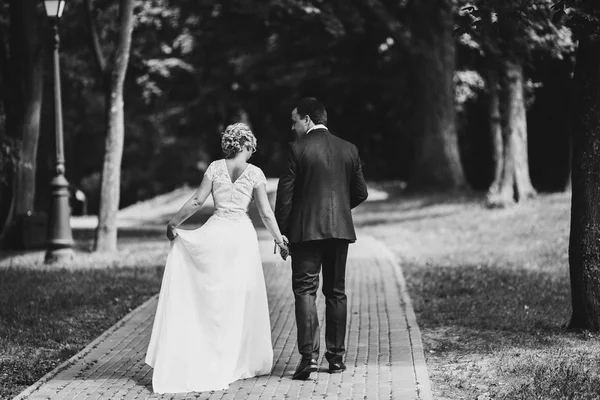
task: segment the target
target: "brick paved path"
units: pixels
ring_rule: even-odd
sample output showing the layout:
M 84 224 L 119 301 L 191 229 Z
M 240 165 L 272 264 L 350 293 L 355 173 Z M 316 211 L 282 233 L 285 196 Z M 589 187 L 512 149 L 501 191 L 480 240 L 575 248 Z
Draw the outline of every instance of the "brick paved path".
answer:
M 134 311 L 75 356 L 19 395 L 14 399 L 181 399 L 185 398 L 220 399 L 431 399 L 431 394 L 419 332 L 400 268 L 386 248 L 373 238 L 362 235 L 356 244 L 351 244 L 347 272 L 347 289 L 349 310 L 346 363 L 349 369 L 341 374 L 328 374 L 326 360 L 320 359 L 320 369 L 307 381 L 293 381 L 291 377 L 299 360 L 295 344 L 296 333 L 289 266 L 274 266 L 271 242 L 264 231 L 259 231 L 269 301 L 275 362 L 271 375 L 234 382 L 227 391 L 159 396 L 152 393 L 151 381 L 152 371 L 144 362 L 146 348 L 149 340 L 157 298 L 154 297 Z M 324 301 L 320 291 L 318 297 L 320 321 L 324 318 Z

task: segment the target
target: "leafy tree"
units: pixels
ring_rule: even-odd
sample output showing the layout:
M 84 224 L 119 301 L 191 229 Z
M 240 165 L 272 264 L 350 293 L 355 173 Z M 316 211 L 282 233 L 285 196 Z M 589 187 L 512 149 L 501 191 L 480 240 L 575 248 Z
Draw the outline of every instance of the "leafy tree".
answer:
M 129 57 L 134 20 L 134 0 L 120 0 L 118 8 L 118 28 L 115 41 L 108 62 L 104 57 L 104 53 L 93 14 L 94 8 L 91 0 L 86 0 L 91 38 L 98 66 L 104 78 L 106 100 L 106 118 L 107 122 L 104 164 L 101 177 L 100 205 L 99 220 L 96 232 L 95 251 L 110 252 L 117 250 L 117 213 L 119 206 L 121 178 L 120 179 L 125 130 L 124 105 L 124 87 L 125 77 L 129 61 Z
M 453 80 L 455 56 L 454 41 L 452 35 L 454 23 L 452 0 L 433 0 L 415 1 L 408 4 L 401 2 L 393 6 L 378 0 L 356 0 L 360 5 L 371 12 L 389 31 L 395 40 L 411 49 L 414 83 L 414 119 L 412 125 L 414 138 L 413 159 L 411 169 L 410 186 L 415 189 L 459 189 L 467 186 L 460 159 L 456 129 Z
M 459 13 L 459 28 L 454 32 L 461 36 L 461 41 L 466 45 L 479 50 L 485 59 L 485 75 L 490 99 L 489 106 L 490 131 L 492 136 L 494 167 L 494 179 L 488 191 L 488 204 L 503 207 L 535 195 L 536 192 L 531 182 L 529 171 L 526 108 L 526 86 L 525 67 L 535 53 L 542 52 L 549 53 L 552 57 L 560 58 L 574 50 L 570 29 L 560 24 L 555 24 L 552 20 L 552 0 L 503 1 L 497 0 L 480 0 L 465 2 Z

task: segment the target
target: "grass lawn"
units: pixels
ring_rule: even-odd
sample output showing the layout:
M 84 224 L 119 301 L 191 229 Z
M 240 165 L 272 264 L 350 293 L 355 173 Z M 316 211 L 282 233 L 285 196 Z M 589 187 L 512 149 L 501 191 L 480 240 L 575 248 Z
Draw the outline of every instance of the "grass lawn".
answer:
M 390 200 L 365 204 L 356 216 L 356 222 L 369 233 L 385 242 L 397 256 L 403 268 L 424 341 L 427 363 L 435 399 L 600 399 L 600 341 L 598 336 L 587 333 L 578 334 L 566 332 L 562 327 L 570 318 L 570 292 L 568 268 L 568 243 L 570 216 L 570 194 L 543 195 L 529 202 L 506 210 L 484 208 L 481 196 L 451 197 L 407 197 L 397 193 Z
M 67 266 L 45 266 L 43 262 L 44 252 L 21 254 L 0 254 L 0 354 L 0 399 L 10 399 L 60 364 L 75 354 L 130 311 L 159 291 L 168 243 L 161 232 L 124 232 L 120 241 L 120 253 L 110 256 L 93 254 L 85 250 L 90 244 L 90 233 L 79 233 L 77 243 L 79 247 L 74 263 Z

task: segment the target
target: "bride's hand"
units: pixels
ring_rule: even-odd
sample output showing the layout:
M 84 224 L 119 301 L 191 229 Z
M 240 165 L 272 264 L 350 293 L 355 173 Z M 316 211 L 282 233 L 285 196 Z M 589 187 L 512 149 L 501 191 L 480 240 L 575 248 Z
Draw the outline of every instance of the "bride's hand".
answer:
M 166 234 L 167 238 L 171 241 L 175 239 L 177 235 L 176 230 L 174 225 L 168 224 L 167 226 L 167 230 Z

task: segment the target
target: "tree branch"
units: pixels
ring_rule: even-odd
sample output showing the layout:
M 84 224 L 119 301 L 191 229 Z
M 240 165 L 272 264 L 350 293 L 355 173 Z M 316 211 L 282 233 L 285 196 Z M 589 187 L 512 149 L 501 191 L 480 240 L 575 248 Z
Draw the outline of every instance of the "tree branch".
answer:
M 106 59 L 104 56 L 101 44 L 96 21 L 94 13 L 93 0 L 85 0 L 86 18 L 88 23 L 90 44 L 92 52 L 93 52 L 97 66 L 102 76 L 106 76 L 108 67 Z
M 357 6 L 361 6 L 369 11 L 379 22 L 383 24 L 390 34 L 399 45 L 406 46 L 410 46 L 410 34 L 407 28 L 396 19 L 380 0 L 354 0 Z
M 122 86 L 128 65 L 132 39 L 134 12 L 134 0 L 120 0 L 119 11 L 119 32 L 118 41 L 115 48 L 114 58 L 114 63 L 112 73 L 112 80 L 115 81 L 111 85 L 115 84 Z

